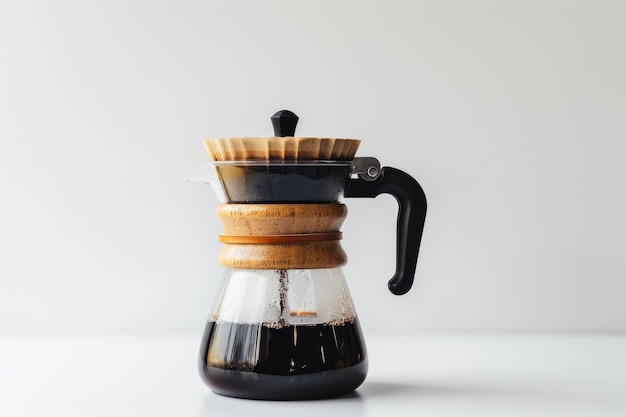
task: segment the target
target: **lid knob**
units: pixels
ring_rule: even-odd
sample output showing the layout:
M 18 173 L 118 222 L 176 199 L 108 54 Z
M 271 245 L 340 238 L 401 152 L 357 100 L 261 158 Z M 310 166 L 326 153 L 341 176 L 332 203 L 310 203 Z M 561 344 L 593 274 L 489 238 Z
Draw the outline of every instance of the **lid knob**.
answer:
M 274 135 L 277 137 L 285 137 L 289 136 L 291 137 L 295 136 L 295 131 L 297 123 L 299 119 L 296 114 L 288 110 L 282 110 L 275 113 L 271 118 L 272 123 L 274 131 Z

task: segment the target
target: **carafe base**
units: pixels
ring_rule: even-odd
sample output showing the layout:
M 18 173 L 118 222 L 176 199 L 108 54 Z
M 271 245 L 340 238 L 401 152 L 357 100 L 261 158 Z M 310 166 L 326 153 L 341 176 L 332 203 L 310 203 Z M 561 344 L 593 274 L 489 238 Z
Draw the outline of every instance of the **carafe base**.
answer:
M 254 372 L 234 371 L 211 367 L 206 368 L 205 379 L 213 391 L 220 395 L 237 398 L 263 400 L 309 400 L 333 397 L 349 394 L 359 387 L 366 377 L 367 369 L 367 363 L 363 362 L 357 365 L 339 370 L 318 372 L 309 374 L 290 376 L 261 374 Z

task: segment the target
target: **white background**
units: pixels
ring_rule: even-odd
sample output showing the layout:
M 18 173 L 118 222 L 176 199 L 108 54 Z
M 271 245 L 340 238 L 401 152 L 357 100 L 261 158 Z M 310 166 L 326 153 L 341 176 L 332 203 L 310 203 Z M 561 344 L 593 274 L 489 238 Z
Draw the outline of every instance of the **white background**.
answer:
M 391 197 L 347 202 L 350 213 L 343 231 L 349 262 L 344 270 L 365 331 L 626 331 L 626 144 L 626 3 L 619 1 L 306 1 L 7 1 L 0 2 L 0 332 L 201 331 L 222 274 L 217 262 L 219 225 L 213 212 L 217 202 L 208 187 L 184 181 L 207 158 L 200 140 L 215 136 L 271 135 L 270 115 L 285 107 L 300 115 L 299 135 L 362 138 L 359 156 L 377 156 L 383 164 L 400 168 L 417 178 L 427 192 L 429 210 L 415 284 L 411 293 L 397 298 L 385 286 L 394 269 L 396 203 Z

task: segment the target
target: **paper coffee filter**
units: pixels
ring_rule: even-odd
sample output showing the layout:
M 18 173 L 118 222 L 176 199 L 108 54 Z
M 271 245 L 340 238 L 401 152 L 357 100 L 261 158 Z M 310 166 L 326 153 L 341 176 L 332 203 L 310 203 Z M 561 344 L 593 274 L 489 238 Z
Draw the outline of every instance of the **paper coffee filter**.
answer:
M 361 140 L 353 139 L 321 138 L 304 137 L 235 137 L 231 138 L 215 138 L 203 140 L 211 161 L 240 161 L 263 160 L 318 160 L 351 161 L 354 157 Z

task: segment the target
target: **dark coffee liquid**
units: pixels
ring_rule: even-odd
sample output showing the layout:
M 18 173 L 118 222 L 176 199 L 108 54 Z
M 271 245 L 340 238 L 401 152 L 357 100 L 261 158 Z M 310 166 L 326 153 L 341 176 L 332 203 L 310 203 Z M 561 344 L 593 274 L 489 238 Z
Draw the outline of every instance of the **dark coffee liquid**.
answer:
M 307 166 L 305 162 L 302 166 L 295 165 L 279 166 L 281 165 L 247 166 L 243 162 L 242 165 L 224 165 L 216 167 L 227 198 L 230 203 L 296 202 L 307 203 L 314 203 L 335 202 L 342 198 L 350 177 L 351 166 L 335 166 L 331 164 L 327 166 L 320 162 L 315 166 Z
M 359 325 L 354 319 L 337 325 L 326 324 L 277 326 L 264 324 L 245 324 L 209 321 L 204 332 L 199 359 L 199 371 L 205 383 L 218 394 L 242 398 L 288 400 L 318 398 L 346 394 L 357 388 L 365 378 L 368 366 L 366 353 Z

